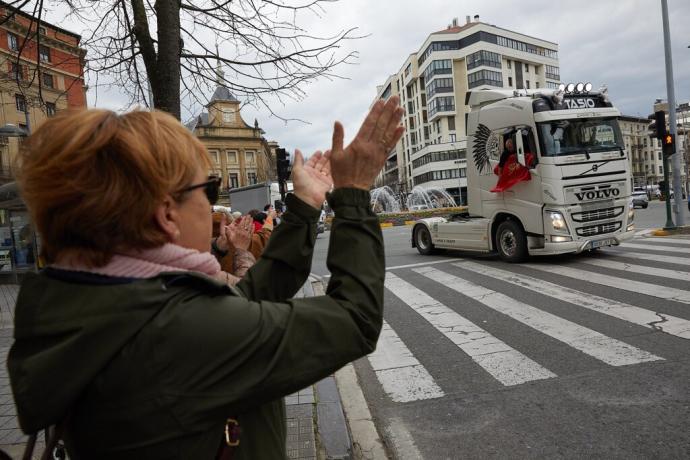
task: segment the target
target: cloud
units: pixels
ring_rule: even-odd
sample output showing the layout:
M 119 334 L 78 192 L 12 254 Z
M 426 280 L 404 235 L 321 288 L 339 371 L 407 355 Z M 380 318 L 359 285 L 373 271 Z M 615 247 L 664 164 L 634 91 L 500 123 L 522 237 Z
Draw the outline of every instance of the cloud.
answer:
M 333 122 L 338 119 L 346 126 L 346 141 L 355 134 L 375 96 L 376 86 L 384 83 L 388 76 L 398 71 L 410 53 L 417 52 L 430 33 L 443 29 L 456 17 L 464 24 L 466 15 L 480 14 L 480 21 L 559 44 L 560 74 L 565 81 L 591 81 L 594 85 L 607 84 L 613 102 L 624 114 L 645 116 L 651 112 L 655 98 L 666 98 L 666 87 L 661 9 L 659 3 L 646 0 L 603 0 L 583 2 L 544 2 L 540 0 L 523 0 L 518 3 L 506 0 L 449 2 L 445 0 L 342 0 L 326 4 L 322 15 L 299 14 L 296 21 L 313 35 L 329 35 L 355 26 L 362 39 L 344 43 L 341 52 L 358 51 L 358 64 L 340 67 L 336 72 L 347 79 L 321 80 L 306 87 L 307 97 L 303 100 L 275 104 L 274 111 L 283 117 L 300 119 L 310 123 L 291 122 L 287 124 L 263 111 L 248 106 L 243 109 L 243 117 L 252 124 L 256 117 L 269 140 L 275 140 L 288 149 L 301 148 L 306 154 L 329 146 Z M 690 101 L 690 38 L 686 32 L 690 19 L 690 3 L 686 0 L 668 0 L 677 102 Z M 112 92 L 99 94 L 98 105 L 126 105 L 126 99 Z M 194 115 L 186 112 L 183 118 Z M 90 93 L 89 102 L 95 100 Z

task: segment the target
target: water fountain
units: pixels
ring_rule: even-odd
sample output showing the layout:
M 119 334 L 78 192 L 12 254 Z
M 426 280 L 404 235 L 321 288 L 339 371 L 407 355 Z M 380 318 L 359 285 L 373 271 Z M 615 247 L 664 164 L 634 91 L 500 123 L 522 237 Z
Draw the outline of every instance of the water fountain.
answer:
M 447 191 L 442 188 L 436 187 L 432 187 L 424 188 L 420 186 L 415 186 L 411 192 L 407 199 L 406 205 L 409 210 L 429 209 L 434 208 L 455 207 L 457 205 L 454 199 Z
M 400 212 L 400 205 L 394 193 L 391 188 L 387 186 L 384 186 L 371 190 L 371 202 L 372 210 L 376 213 L 396 212 Z

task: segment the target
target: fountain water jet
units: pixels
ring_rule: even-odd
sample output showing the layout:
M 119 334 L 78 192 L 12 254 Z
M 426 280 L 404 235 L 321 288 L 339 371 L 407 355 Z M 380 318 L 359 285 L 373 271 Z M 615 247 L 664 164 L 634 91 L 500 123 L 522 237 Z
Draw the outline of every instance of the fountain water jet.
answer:
M 457 205 L 452 196 L 444 189 L 437 187 L 432 187 L 424 188 L 420 186 L 415 186 L 411 192 L 407 199 L 406 205 L 408 209 L 425 209 L 449 207 L 456 207 Z
M 376 213 L 396 212 L 400 212 L 401 208 L 399 203 L 392 189 L 388 186 L 385 186 L 374 189 L 370 192 L 371 196 L 371 204 L 372 210 Z

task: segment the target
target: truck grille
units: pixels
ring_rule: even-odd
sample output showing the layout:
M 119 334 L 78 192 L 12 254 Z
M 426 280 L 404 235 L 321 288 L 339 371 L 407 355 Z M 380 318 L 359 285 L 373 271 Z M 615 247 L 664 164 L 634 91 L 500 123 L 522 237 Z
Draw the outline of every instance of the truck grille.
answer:
M 576 231 L 577 235 L 582 237 L 586 237 L 614 232 L 620 229 L 622 225 L 622 221 L 612 222 L 606 223 L 583 227 L 577 228 Z
M 616 217 L 620 215 L 624 212 L 624 206 L 615 207 L 574 213 L 572 215 L 572 219 L 577 222 L 588 222 L 600 220 L 609 219 Z

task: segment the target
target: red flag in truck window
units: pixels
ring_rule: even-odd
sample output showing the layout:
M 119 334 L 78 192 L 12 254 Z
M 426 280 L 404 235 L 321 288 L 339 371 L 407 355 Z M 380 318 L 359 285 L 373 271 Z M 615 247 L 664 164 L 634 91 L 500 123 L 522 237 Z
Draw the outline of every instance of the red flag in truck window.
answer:
M 499 164 L 494 167 L 494 174 L 499 175 L 497 183 L 490 191 L 493 192 L 502 192 L 508 190 L 516 184 L 522 181 L 527 181 L 531 179 L 529 169 L 518 162 L 516 154 L 510 154 L 504 164 L 503 168 L 499 168 Z M 525 153 L 525 160 L 528 165 L 533 164 L 534 156 L 532 153 Z

